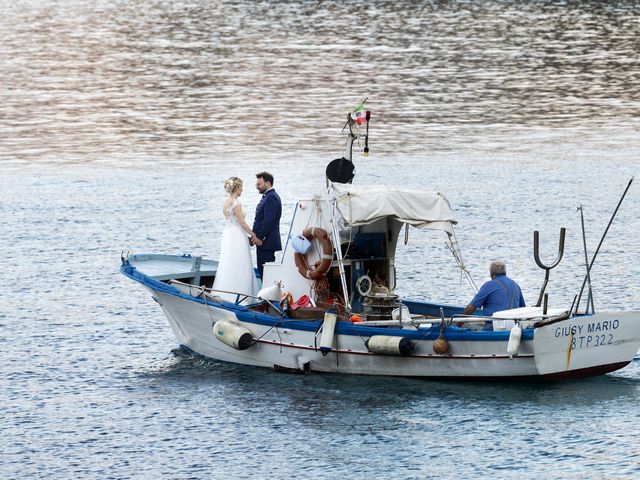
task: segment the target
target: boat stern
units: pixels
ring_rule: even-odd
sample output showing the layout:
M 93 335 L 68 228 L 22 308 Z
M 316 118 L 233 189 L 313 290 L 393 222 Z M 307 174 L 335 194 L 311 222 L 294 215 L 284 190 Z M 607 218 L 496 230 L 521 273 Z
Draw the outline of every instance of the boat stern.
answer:
M 534 332 L 534 347 L 535 363 L 540 375 L 552 378 L 581 378 L 610 372 L 622 368 L 631 362 L 640 346 L 640 312 L 608 312 L 589 315 L 579 315 L 539 326 Z

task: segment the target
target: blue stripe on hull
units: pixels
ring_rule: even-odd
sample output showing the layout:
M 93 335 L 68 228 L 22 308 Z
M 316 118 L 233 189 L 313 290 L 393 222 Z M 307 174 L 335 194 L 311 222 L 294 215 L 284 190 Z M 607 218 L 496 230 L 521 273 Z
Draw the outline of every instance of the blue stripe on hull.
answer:
M 285 317 L 278 317 L 249 310 L 246 306 L 239 305 L 225 301 L 219 302 L 210 299 L 206 301 L 202 298 L 198 298 L 182 293 L 171 285 L 154 279 L 137 271 L 132 265 L 121 265 L 121 273 L 155 291 L 184 299 L 196 303 L 210 305 L 233 312 L 241 321 L 260 325 L 286 327 L 295 330 L 313 332 L 317 331 L 322 323 L 322 319 L 314 320 L 298 320 Z M 370 327 L 340 320 L 336 325 L 336 333 L 342 335 L 348 335 L 368 337 L 375 335 L 400 336 L 415 340 L 434 340 L 439 336 L 440 330 L 439 324 L 425 329 L 412 330 L 390 327 Z M 457 340 L 472 341 L 508 341 L 510 331 L 473 331 L 452 326 L 445 329 L 447 339 L 453 341 Z M 403 303 L 408 306 L 412 312 L 422 314 L 429 314 L 436 308 L 439 316 L 439 305 L 407 300 Z M 462 311 L 461 307 L 443 306 L 446 317 Z M 534 339 L 534 329 L 524 329 L 522 333 L 521 341 Z

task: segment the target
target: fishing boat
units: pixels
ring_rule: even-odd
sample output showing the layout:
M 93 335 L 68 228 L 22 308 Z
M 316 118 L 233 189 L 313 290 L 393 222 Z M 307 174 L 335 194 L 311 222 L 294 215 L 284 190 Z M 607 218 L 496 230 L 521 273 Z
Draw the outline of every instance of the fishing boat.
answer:
M 279 259 L 264 266 L 262 290 L 256 296 L 241 292 L 221 292 L 213 289 L 218 263 L 198 256 L 154 254 L 122 254 L 121 273 L 145 287 L 162 309 L 179 344 L 203 356 L 220 361 L 297 373 L 318 372 L 445 379 L 522 380 L 561 380 L 589 377 L 619 370 L 631 362 L 640 346 L 640 312 L 595 312 L 588 307 L 579 313 L 579 300 L 569 307 L 550 308 L 544 291 L 550 271 L 562 258 L 563 232 L 557 261 L 549 267 L 539 260 L 536 234 L 534 240 L 535 261 L 547 272 L 537 305 L 497 312 L 490 317 L 463 314 L 464 307 L 401 297 L 395 292 L 402 279 L 396 278 L 396 250 L 404 228 L 432 229 L 435 234 L 444 235 L 453 257 L 452 268 L 459 268 L 476 289 L 462 259 L 454 228 L 458 221 L 444 194 L 387 186 L 354 185 L 353 149 L 355 140 L 364 140 L 364 152 L 368 152 L 370 113 L 362 104 L 348 114 L 344 130 L 347 138 L 344 156 L 329 163 L 318 193 L 295 203 L 287 241 Z M 481 328 L 489 323 L 491 330 Z

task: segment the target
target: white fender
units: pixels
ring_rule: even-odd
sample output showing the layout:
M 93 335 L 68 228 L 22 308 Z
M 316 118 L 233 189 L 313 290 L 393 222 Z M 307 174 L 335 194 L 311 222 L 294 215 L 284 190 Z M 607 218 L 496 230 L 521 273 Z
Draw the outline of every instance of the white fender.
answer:
M 276 302 L 280 301 L 282 297 L 282 293 L 281 286 L 280 282 L 275 282 L 275 284 L 271 286 L 262 288 L 258 293 L 257 296 L 262 299 Z
M 388 355 L 395 355 L 397 356 L 406 355 L 414 348 L 414 343 L 409 339 L 405 337 L 380 335 L 376 335 L 369 338 L 365 343 L 368 350 L 373 353 Z
M 516 323 L 511 329 L 507 349 L 507 353 L 511 359 L 517 354 L 519 347 L 521 339 L 522 330 L 520 326 Z
M 335 326 L 337 318 L 336 312 L 330 309 L 325 314 L 322 328 L 322 332 L 320 344 L 320 349 L 321 353 L 325 356 L 333 349 L 334 339 Z
M 253 345 L 253 336 L 249 330 L 240 325 L 230 321 L 225 320 L 221 320 L 214 323 L 213 328 L 213 332 L 215 337 L 222 342 L 231 347 L 238 350 L 244 350 Z

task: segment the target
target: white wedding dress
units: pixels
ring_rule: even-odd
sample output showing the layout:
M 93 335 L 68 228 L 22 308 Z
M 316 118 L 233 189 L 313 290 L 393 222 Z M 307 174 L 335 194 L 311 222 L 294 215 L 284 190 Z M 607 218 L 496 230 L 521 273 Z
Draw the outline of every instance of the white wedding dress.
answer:
M 233 210 L 239 203 L 236 199 L 224 212 L 226 223 L 222 236 L 219 263 L 213 286 L 213 290 L 219 290 L 254 295 L 259 291 L 259 283 L 254 270 L 249 241 L 248 237 L 240 225 Z M 213 294 L 234 303 L 238 297 L 234 294 L 215 291 Z M 247 304 L 255 302 L 255 298 L 248 298 L 241 303 Z

